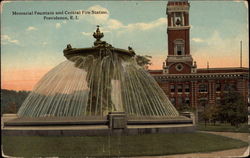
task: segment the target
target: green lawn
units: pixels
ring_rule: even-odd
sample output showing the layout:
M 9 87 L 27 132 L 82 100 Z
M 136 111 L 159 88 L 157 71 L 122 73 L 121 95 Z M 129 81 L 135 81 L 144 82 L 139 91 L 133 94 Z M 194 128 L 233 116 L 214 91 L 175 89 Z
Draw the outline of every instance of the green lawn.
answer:
M 199 125 L 198 123 L 197 130 L 208 131 L 223 132 L 236 132 L 245 133 L 249 133 L 249 127 L 250 127 L 247 123 L 243 124 L 242 124 L 237 128 L 233 126 L 232 126 L 229 124 L 218 124 L 212 125 L 214 124 L 207 124 L 206 127 L 204 123 L 200 123 Z
M 202 133 L 187 133 L 183 134 L 153 134 L 134 136 L 111 136 L 103 137 L 99 136 L 91 137 L 58 137 L 52 136 L 48 137 L 30 136 L 2 136 L 3 153 L 7 155 L 22 157 L 55 156 L 75 156 L 79 157 L 94 156 L 122 156 L 157 155 L 163 155 L 187 153 L 200 152 L 206 152 L 213 151 L 243 147 L 248 145 L 247 143 L 237 140 L 215 135 Z

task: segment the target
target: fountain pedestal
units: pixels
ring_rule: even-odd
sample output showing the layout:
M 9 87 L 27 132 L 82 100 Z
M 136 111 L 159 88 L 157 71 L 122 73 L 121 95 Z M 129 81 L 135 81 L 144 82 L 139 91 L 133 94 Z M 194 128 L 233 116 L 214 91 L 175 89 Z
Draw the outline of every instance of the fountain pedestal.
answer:
M 125 112 L 110 112 L 108 116 L 109 122 L 109 128 L 114 129 L 125 129 L 127 126 L 127 118 Z

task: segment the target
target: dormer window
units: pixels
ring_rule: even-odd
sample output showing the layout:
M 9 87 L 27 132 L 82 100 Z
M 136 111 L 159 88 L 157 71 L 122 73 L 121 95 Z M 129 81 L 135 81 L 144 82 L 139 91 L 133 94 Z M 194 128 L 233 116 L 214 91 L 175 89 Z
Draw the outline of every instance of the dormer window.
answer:
M 175 47 L 175 55 L 184 55 L 185 54 L 184 49 L 184 40 L 176 40 L 174 41 Z

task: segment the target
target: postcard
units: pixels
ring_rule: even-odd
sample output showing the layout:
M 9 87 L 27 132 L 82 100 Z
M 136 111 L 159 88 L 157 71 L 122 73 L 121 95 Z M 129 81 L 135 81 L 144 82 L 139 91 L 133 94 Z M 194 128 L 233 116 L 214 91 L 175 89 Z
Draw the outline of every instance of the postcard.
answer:
M 3 156 L 20 157 L 135 157 L 139 156 L 152 157 L 162 156 L 167 157 L 203 157 L 230 156 L 234 157 L 247 156 L 249 152 L 249 123 L 249 49 L 248 2 L 243 0 L 218 1 L 167 0 L 169 1 L 2 1 L 1 6 L 1 110 L 2 152 Z

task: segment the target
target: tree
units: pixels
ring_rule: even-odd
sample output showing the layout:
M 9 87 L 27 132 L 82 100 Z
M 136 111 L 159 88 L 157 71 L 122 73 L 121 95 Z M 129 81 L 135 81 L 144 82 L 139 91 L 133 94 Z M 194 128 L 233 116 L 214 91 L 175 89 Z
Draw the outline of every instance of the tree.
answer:
M 31 92 L 29 91 L 17 91 L 11 90 L 1 89 L 1 116 L 4 113 L 13 113 L 17 112 L 20 107 L 25 99 L 28 95 Z
M 17 113 L 17 107 L 16 103 L 12 102 L 10 103 L 6 106 L 5 107 L 4 111 L 7 113 Z
M 210 114 L 208 109 L 204 109 L 203 113 L 202 114 L 202 118 L 203 118 L 205 123 L 205 127 L 206 127 L 208 120 L 209 122 Z
M 229 91 L 222 101 L 222 105 L 220 107 L 220 120 L 224 120 L 228 122 L 233 126 L 234 126 L 238 127 L 240 123 L 243 123 L 247 121 L 247 106 L 244 102 L 242 95 L 235 91 Z
M 209 114 L 210 112 L 209 116 L 209 120 L 215 124 L 213 125 L 215 125 L 217 118 L 218 120 L 219 114 L 219 109 L 218 105 L 210 105 L 208 109 Z
M 216 120 L 218 120 L 219 113 L 219 109 L 218 105 L 209 105 L 205 107 L 204 106 L 204 110 L 202 114 L 202 118 L 203 118 L 205 122 L 205 127 L 207 123 L 208 122 L 213 122 L 215 126 Z

